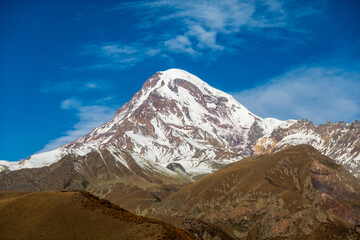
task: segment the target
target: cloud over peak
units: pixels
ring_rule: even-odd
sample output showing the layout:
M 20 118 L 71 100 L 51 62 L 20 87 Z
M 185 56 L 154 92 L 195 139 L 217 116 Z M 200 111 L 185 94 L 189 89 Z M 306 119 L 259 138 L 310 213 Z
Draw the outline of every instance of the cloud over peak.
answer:
M 282 75 L 271 80 L 267 84 L 237 93 L 233 93 L 234 97 L 255 113 L 263 117 L 274 117 L 282 119 L 292 118 L 297 119 L 304 118 L 308 118 L 316 123 L 324 123 L 328 120 L 333 122 L 342 121 L 350 122 L 360 116 L 360 98 L 359 94 L 360 84 L 360 73 L 346 70 L 341 68 L 334 68 L 314 66 L 312 67 L 303 67 L 292 70 Z
M 101 105 L 84 105 L 79 101 L 75 99 L 71 98 L 72 99 L 67 99 L 61 102 L 61 108 L 65 110 L 75 110 L 77 116 L 79 120 L 78 122 L 74 124 L 73 129 L 66 131 L 63 136 L 52 140 L 47 144 L 44 147 L 40 152 L 44 152 L 52 150 L 58 147 L 71 142 L 85 135 L 90 132 L 95 128 L 108 121 L 113 117 L 115 110 L 113 108 Z

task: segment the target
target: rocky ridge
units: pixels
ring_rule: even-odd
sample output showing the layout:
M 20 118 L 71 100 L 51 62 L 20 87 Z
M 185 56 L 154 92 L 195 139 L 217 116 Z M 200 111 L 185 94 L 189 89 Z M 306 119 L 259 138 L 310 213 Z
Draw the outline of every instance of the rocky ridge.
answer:
M 271 154 L 247 158 L 243 160 L 229 165 L 223 169 L 189 185 L 169 196 L 162 202 L 158 206 L 152 214 L 159 217 L 164 216 L 196 218 L 221 227 L 230 235 L 239 239 L 360 239 L 360 185 L 355 178 L 341 166 L 308 145 L 299 145 Z
M 348 124 L 344 122 L 333 123 L 329 122 L 325 124 L 316 125 L 310 121 L 306 120 L 300 120 L 296 121 L 288 127 L 279 126 L 271 132 L 266 132 L 256 121 L 252 126 L 250 131 L 255 132 L 257 137 L 251 147 L 254 151 L 254 155 L 257 155 L 275 152 L 288 147 L 300 144 L 307 144 L 312 146 L 327 156 L 335 160 L 356 176 L 359 176 L 360 172 L 360 122 L 358 121 Z

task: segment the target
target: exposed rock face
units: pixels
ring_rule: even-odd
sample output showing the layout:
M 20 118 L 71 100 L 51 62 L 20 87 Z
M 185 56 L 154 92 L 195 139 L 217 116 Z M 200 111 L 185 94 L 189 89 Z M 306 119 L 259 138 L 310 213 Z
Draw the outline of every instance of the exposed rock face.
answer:
M 171 163 L 169 164 L 165 167 L 175 172 L 186 173 L 186 171 L 181 164 L 177 163 Z
M 249 158 L 229 165 L 225 168 L 183 188 L 162 201 L 154 214 L 193 218 L 198 218 L 210 223 L 222 226 L 228 233 L 241 239 L 327 239 L 331 237 L 355 239 L 360 236 L 354 229 L 360 222 L 360 186 L 356 179 L 345 169 L 309 146 L 305 145 L 300 145 L 273 154 Z
M 249 136 L 249 138 L 250 142 L 254 142 L 258 140 L 260 138 L 264 136 L 264 132 L 263 134 L 264 129 L 260 126 L 259 121 L 255 121 L 251 126 L 248 134 Z

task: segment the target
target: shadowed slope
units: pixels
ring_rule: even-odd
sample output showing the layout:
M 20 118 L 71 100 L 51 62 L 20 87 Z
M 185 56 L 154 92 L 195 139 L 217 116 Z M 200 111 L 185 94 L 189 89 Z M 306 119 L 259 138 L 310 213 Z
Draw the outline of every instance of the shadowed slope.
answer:
M 141 168 L 131 156 L 128 152 L 123 152 L 127 167 L 116 160 L 114 156 L 107 149 L 99 152 L 93 152 L 81 157 L 73 155 L 66 156 L 58 162 L 47 167 L 26 169 L 21 169 L 16 171 L 0 172 L 0 190 L 9 191 L 51 191 L 72 190 L 85 190 L 116 203 L 134 213 L 138 206 L 142 208 L 148 207 L 160 199 L 179 189 L 184 183 L 191 181 L 185 176 L 154 167 L 150 164 L 145 168 Z
M 183 231 L 163 222 L 156 220 L 135 215 L 105 200 L 100 199 L 86 192 L 58 192 L 26 193 L 0 192 L 0 239 L 7 239 L 110 239 L 194 239 Z
M 182 217 L 199 218 L 222 227 L 228 233 L 241 239 L 285 238 L 298 239 L 327 239 L 331 237 L 357 239 L 360 235 L 356 231 L 356 227 L 360 222 L 360 186 L 356 179 L 346 170 L 332 160 L 322 155 L 312 147 L 305 145 L 300 145 L 272 154 L 248 158 L 229 165 L 225 168 L 181 189 L 164 200 L 158 210 L 158 214 Z

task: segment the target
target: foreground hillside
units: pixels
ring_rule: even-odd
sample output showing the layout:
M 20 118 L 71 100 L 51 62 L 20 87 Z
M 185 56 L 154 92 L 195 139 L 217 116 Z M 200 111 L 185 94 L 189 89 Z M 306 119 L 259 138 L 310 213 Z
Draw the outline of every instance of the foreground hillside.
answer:
M 18 239 L 90 239 L 105 239 L 109 240 L 114 239 L 127 239 L 131 240 L 136 239 L 180 239 L 195 239 L 183 231 L 170 225 L 160 221 L 135 215 L 109 202 L 100 199 L 86 192 L 50 192 L 36 193 L 14 192 L 0 192 L 0 239 L 4 240 L 9 239 L 13 240 Z
M 300 145 L 272 154 L 248 158 L 229 165 L 225 168 L 185 187 L 171 195 L 160 204 L 155 215 L 162 219 L 187 218 L 197 218 L 222 227 L 229 234 L 240 239 L 360 239 L 360 186 L 356 179 L 345 169 L 310 146 Z
M 357 179 L 343 167 L 308 145 L 301 145 L 282 150 L 276 153 L 253 157 L 231 164 L 222 169 L 184 187 L 172 194 L 160 197 L 156 195 L 158 201 L 153 203 L 150 207 L 145 204 L 135 210 L 138 214 L 150 216 L 159 220 L 135 215 L 105 200 L 102 200 L 87 192 L 37 192 L 33 193 L 17 192 L 0 192 L 0 239 L 197 239 L 202 240 L 257 239 L 360 239 L 360 185 Z M 118 187 L 123 193 L 117 197 L 136 200 L 138 196 L 126 188 Z

